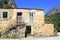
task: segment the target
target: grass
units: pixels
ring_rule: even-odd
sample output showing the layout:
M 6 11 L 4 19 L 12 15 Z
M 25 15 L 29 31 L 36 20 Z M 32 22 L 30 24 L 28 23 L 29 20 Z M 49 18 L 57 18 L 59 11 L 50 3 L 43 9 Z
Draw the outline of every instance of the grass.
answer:
M 8 38 L 17 39 L 19 38 L 15 35 L 11 36 L 5 35 L 7 36 L 3 36 L 0 38 Z

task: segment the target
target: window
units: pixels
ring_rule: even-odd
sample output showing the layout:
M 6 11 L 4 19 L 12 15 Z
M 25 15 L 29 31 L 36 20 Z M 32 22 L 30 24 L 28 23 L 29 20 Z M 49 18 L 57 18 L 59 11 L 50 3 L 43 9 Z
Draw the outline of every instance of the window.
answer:
M 3 12 L 3 18 L 7 18 L 8 17 L 7 12 Z
M 33 22 L 33 16 L 34 12 L 30 12 L 29 14 L 30 22 Z
M 33 13 L 30 13 L 30 16 L 33 17 Z

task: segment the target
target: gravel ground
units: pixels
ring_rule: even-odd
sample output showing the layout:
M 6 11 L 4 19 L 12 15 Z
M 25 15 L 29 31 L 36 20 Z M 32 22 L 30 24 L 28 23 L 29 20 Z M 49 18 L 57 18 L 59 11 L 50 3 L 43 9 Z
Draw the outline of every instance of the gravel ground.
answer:
M 57 37 L 46 37 L 40 38 L 30 37 L 19 39 L 0 39 L 1 40 L 60 40 L 60 36 L 55 36 Z
M 34 37 L 30 37 L 19 39 L 0 39 L 1 40 L 60 40 L 60 32 L 59 34 L 58 32 L 59 36 L 51 37 L 42 37 L 38 38 Z
M 22 40 L 60 40 L 60 36 L 55 36 L 57 37 L 47 37 L 39 38 L 29 37 L 21 39 Z
M 38 38 L 32 37 L 23 38 L 20 40 L 60 40 L 60 34 L 59 32 L 57 33 L 59 36 L 51 37 L 42 37 Z

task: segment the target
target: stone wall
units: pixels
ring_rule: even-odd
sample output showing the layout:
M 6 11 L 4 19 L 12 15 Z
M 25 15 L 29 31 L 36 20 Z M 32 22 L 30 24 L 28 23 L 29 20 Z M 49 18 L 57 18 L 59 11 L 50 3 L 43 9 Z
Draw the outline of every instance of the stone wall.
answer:
M 43 28 L 43 32 L 46 34 L 43 35 L 50 36 L 54 36 L 54 24 L 45 24 Z
M 54 36 L 54 25 L 52 24 L 44 24 L 42 25 L 33 25 L 33 35 L 38 36 Z
M 1 13 L 0 18 L 0 32 L 4 32 L 6 30 L 12 26 L 10 25 L 15 25 L 16 24 L 16 20 L 15 19 L 17 18 L 13 18 L 13 14 L 11 13 L 13 13 L 12 9 L 7 10 L 9 9 L 0 9 L 0 15 Z M 2 13 L 6 11 L 9 12 L 8 18 L 5 18 L 5 20 L 2 16 Z
M 48 24 L 44 23 L 44 11 L 40 11 L 42 10 L 38 11 L 34 14 L 34 21 L 32 25 L 32 33 L 30 34 L 37 36 L 53 36 L 54 34 L 54 25 L 52 24 Z

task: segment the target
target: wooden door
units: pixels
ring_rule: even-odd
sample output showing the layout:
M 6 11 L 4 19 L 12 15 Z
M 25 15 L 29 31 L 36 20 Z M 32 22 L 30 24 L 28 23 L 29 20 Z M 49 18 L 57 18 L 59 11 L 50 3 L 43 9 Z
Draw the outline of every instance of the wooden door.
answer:
M 18 24 L 20 22 L 22 22 L 22 12 L 17 12 L 17 20 Z

